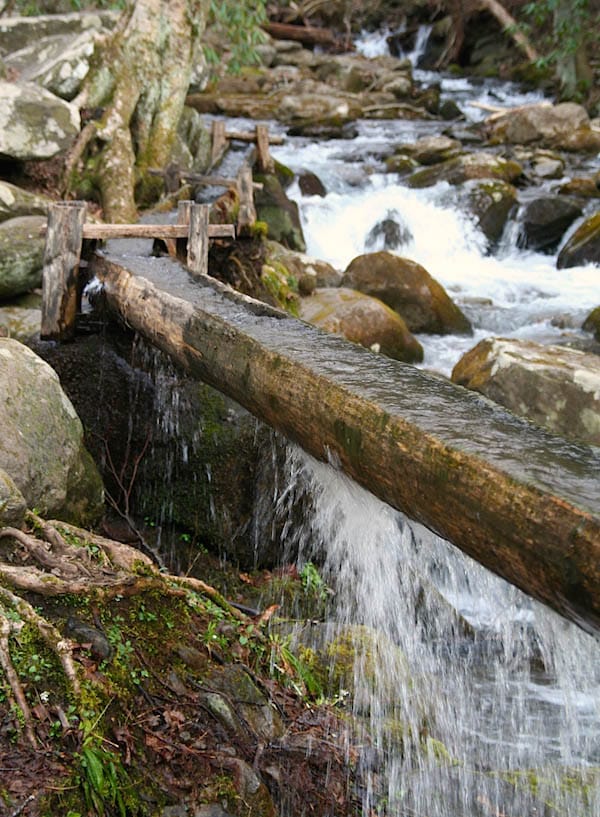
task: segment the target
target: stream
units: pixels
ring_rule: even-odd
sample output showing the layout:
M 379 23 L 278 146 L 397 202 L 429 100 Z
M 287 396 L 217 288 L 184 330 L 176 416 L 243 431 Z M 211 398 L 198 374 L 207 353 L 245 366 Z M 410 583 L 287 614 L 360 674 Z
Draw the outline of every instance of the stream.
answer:
M 442 540 L 375 499 L 336 470 L 288 446 L 286 467 L 276 497 L 277 512 L 286 522 L 288 554 L 296 554 L 300 566 L 314 560 L 334 592 L 329 638 L 353 632 L 355 662 L 352 694 L 354 714 L 368 722 L 373 744 L 364 758 L 363 814 L 399 817 L 521 817 L 537 815 L 584 817 L 600 814 L 600 783 L 587 774 L 600 764 L 600 644 L 492 574 Z M 327 196 L 303 196 L 296 183 L 287 193 L 298 203 L 309 255 L 325 260 L 342 271 L 356 255 L 384 248 L 368 241 L 370 231 L 381 219 L 393 217 L 412 237 L 398 252 L 420 263 L 445 287 L 474 324 L 474 337 L 418 335 L 426 353 L 422 366 L 449 375 L 462 354 L 488 335 L 529 339 L 544 343 L 572 343 L 584 336 L 578 328 L 599 299 L 598 268 L 592 265 L 556 270 L 556 256 L 518 249 L 518 224 L 513 218 L 493 253 L 473 220 L 459 211 L 455 190 L 445 183 L 423 190 L 411 190 L 386 171 L 382 160 L 391 146 L 442 131 L 439 121 L 359 121 L 356 139 L 321 141 L 291 136 L 272 155 L 298 173 L 309 169 L 323 181 Z M 465 79 L 437 77 L 415 69 L 419 81 L 441 81 L 442 95 L 455 99 L 471 123 L 485 116 L 476 102 L 510 106 L 542 99 L 501 83 L 474 84 Z M 358 44 L 371 57 L 385 48 L 385 38 L 370 36 Z M 294 506 L 308 493 L 311 499 L 302 525 L 292 524 Z M 597 156 L 578 172 L 599 166 Z M 456 612 L 469 625 L 466 630 L 457 623 Z

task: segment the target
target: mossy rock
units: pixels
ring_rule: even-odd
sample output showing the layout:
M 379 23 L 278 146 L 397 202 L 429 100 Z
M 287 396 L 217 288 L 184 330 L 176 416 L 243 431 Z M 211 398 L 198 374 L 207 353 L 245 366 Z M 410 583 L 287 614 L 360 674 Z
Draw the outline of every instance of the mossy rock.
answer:
M 497 179 L 512 183 L 516 181 L 522 173 L 522 167 L 518 162 L 480 151 L 468 154 L 425 168 L 414 173 L 407 179 L 406 184 L 412 188 L 423 188 L 431 186 L 443 181 L 453 185 L 461 184 L 471 179 Z
M 600 264 L 600 211 L 586 219 L 569 238 L 557 257 L 557 268 L 562 269 L 589 263 Z
M 256 192 L 255 197 L 255 203 L 258 219 L 268 224 L 268 237 L 292 249 L 304 252 L 306 248 L 297 203 L 288 199 L 278 174 L 257 174 L 254 179 L 263 184 L 263 189 Z
M 600 306 L 594 309 L 586 318 L 582 326 L 583 330 L 594 334 L 596 340 L 600 343 Z

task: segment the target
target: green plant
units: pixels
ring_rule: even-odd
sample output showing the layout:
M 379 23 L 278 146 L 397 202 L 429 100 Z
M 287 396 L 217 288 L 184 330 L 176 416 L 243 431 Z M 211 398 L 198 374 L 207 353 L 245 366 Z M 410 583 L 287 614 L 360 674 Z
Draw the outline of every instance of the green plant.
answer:
M 304 593 L 313 595 L 322 601 L 326 600 L 329 594 L 329 589 L 320 574 L 316 566 L 310 560 L 302 566 L 300 573 L 300 577 Z
M 217 32 L 225 40 L 230 51 L 230 56 L 228 62 L 228 70 L 234 73 L 239 72 L 244 65 L 258 64 L 259 59 L 256 47 L 266 39 L 261 27 L 266 20 L 265 0 L 256 0 L 256 2 L 237 2 L 233 0 L 211 0 L 210 5 L 209 21 Z M 205 47 L 205 53 L 208 63 L 216 67 L 222 60 L 222 56 L 213 48 Z

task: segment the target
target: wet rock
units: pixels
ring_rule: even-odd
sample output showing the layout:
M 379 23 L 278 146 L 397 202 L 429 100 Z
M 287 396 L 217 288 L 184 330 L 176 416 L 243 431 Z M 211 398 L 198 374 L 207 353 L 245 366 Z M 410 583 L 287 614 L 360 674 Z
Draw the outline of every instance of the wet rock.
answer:
M 472 330 L 467 318 L 449 297 L 443 287 L 419 264 L 409 259 L 399 257 L 387 252 L 379 252 L 359 256 L 352 261 L 345 272 L 342 281 L 342 286 L 352 288 L 381 300 L 402 317 L 409 329 L 414 332 L 427 332 L 437 334 L 457 333 L 470 334 Z
M 600 264 L 600 211 L 586 219 L 569 238 L 557 257 L 557 269 L 566 268 L 589 263 Z
M 439 136 L 429 136 L 419 139 L 413 143 L 404 144 L 400 146 L 400 152 L 408 155 L 415 159 L 419 164 L 426 165 L 434 165 L 457 157 L 462 152 L 462 146 L 459 141 L 440 134 Z
M 258 219 L 265 222 L 268 226 L 268 237 L 290 248 L 301 252 L 305 251 L 305 243 L 297 204 L 288 198 L 280 181 L 275 174 L 255 174 L 255 180 L 263 184 L 263 188 L 255 193 L 255 203 Z
M 35 84 L 22 82 L 15 83 L 0 81 L 0 154 L 12 158 L 24 161 L 50 158 L 69 148 L 79 133 L 80 127 L 80 118 L 78 108 L 62 100 Z
M 513 185 L 501 180 L 476 180 L 465 183 L 461 192 L 461 198 L 464 198 L 467 209 L 474 215 L 480 228 L 490 243 L 494 244 L 499 240 L 509 217 L 517 203 L 517 192 Z
M 542 197 L 534 200 L 525 205 L 520 217 L 520 235 L 518 246 L 529 249 L 551 253 L 557 248 L 566 231 L 576 219 L 582 215 L 582 209 L 580 205 L 564 196 L 557 195 Z
M 401 223 L 399 214 L 395 211 L 388 211 L 387 217 L 375 225 L 369 232 L 365 240 L 365 247 L 370 250 L 395 250 L 409 243 L 413 237 L 408 227 Z
M 455 101 L 451 99 L 445 99 L 440 101 L 438 109 L 438 113 L 441 118 L 447 121 L 458 119 L 463 117 L 463 112 Z
M 299 313 L 302 319 L 326 331 L 344 336 L 349 340 L 393 358 L 407 362 L 420 362 L 423 358 L 422 347 L 410 332 L 403 319 L 395 312 L 379 300 L 348 288 L 320 288 L 310 297 L 301 299 Z
M 316 195 L 322 197 L 326 196 L 327 192 L 325 187 L 317 175 L 309 171 L 303 171 L 298 176 L 298 184 L 303 195 L 310 196 Z
M 423 188 L 445 181 L 453 185 L 460 184 L 473 179 L 497 179 L 512 183 L 518 179 L 522 172 L 522 166 L 513 160 L 508 160 L 498 156 L 479 151 L 443 162 L 416 172 L 409 177 L 406 183 L 412 188 Z
M 0 300 L 4 300 L 29 291 L 41 285 L 45 239 L 41 232 L 41 228 L 47 222 L 44 216 L 23 216 L 17 218 L 13 218 L 0 223 Z
M 82 425 L 72 405 L 61 388 L 56 372 L 29 349 L 16 341 L 0 337 L 0 402 L 3 421 L 0 427 L 0 467 L 9 474 L 25 498 L 29 507 L 36 507 L 44 515 L 54 516 L 83 525 L 95 521 L 103 510 L 103 487 L 97 470 L 84 446 Z
M 484 129 L 490 142 L 495 143 L 529 144 L 535 142 L 552 147 L 570 150 L 596 150 L 600 148 L 600 133 L 592 130 L 587 112 L 583 106 L 570 102 L 566 102 L 555 105 L 542 103 L 511 109 L 502 115 L 492 117 L 485 122 Z
M 600 343 L 600 306 L 593 310 L 587 317 L 582 326 L 582 330 L 593 333 L 596 340 Z
M 41 307 L 12 304 L 5 306 L 0 306 L 0 331 L 5 337 L 9 337 L 24 343 L 36 338 L 39 336 L 41 321 Z
M 51 200 L 43 196 L 31 193 L 5 181 L 0 180 L 0 222 L 16 217 L 32 215 L 46 215 L 49 204 Z
M 558 191 L 560 194 L 571 195 L 586 198 L 600 198 L 600 186 L 595 178 L 584 178 L 574 178 L 561 185 Z
M 23 522 L 27 508 L 27 504 L 25 499 L 13 480 L 6 471 L 0 468 L 0 526 L 11 526 L 19 528 Z
M 600 359 L 596 356 L 559 346 L 545 346 L 532 342 L 498 338 L 490 338 L 480 342 L 457 363 L 452 373 L 453 382 L 478 391 L 516 414 L 523 416 L 556 434 L 589 444 L 600 445 Z

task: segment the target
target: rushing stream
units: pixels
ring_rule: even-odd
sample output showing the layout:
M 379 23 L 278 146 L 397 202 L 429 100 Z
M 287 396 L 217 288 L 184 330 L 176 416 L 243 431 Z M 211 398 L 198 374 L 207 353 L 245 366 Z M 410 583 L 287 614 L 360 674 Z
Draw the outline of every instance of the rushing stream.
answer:
M 362 813 L 417 817 L 527 817 L 544 814 L 589 817 L 600 814 L 600 782 L 586 782 L 586 771 L 600 764 L 600 644 L 479 566 L 434 535 L 391 510 L 335 470 L 290 447 L 286 474 L 277 498 L 278 514 L 291 521 L 294 506 L 306 492 L 312 497 L 303 525 L 284 524 L 291 554 L 297 552 L 300 566 L 311 559 L 322 565 L 323 577 L 335 590 L 331 625 L 336 633 L 353 633 L 356 652 L 353 695 L 355 713 L 367 720 L 373 739 L 372 753 L 363 758 L 366 777 Z M 481 338 L 493 335 L 557 343 L 576 338 L 583 318 L 599 303 L 598 268 L 591 265 L 557 271 L 556 257 L 518 249 L 516 220 L 510 223 L 493 254 L 475 223 L 458 209 L 455 191 L 445 183 L 426 190 L 411 190 L 384 169 L 381 158 L 391 146 L 440 131 L 440 123 L 404 121 L 361 121 L 356 139 L 319 142 L 306 138 L 289 139 L 273 154 L 296 171 L 309 170 L 320 176 L 328 195 L 304 197 L 296 185 L 288 193 L 299 205 L 308 253 L 344 270 L 354 256 L 382 248 L 368 242 L 369 231 L 383 218 L 395 218 L 411 238 L 398 252 L 422 264 L 444 286 L 472 320 L 475 337 L 419 335 L 425 350 L 424 366 L 449 374 L 456 361 Z M 483 115 L 475 100 L 510 105 L 540 99 L 507 86 L 489 84 L 475 88 L 465 79 L 442 79 L 442 93 L 455 99 L 472 122 Z M 373 56 L 382 43 L 363 41 L 364 52 Z M 469 626 L 461 626 L 457 611 Z

